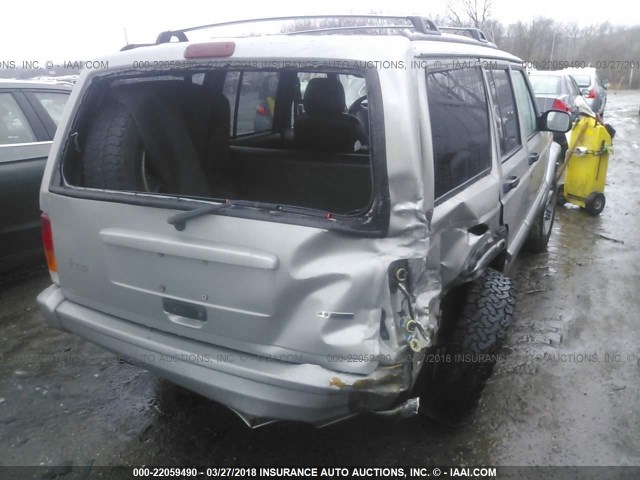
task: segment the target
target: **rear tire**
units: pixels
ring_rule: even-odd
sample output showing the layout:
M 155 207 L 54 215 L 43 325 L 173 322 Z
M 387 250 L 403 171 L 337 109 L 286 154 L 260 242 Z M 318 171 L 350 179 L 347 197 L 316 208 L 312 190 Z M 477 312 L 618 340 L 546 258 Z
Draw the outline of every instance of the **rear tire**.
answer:
M 551 234 L 555 218 L 558 194 L 558 186 L 553 186 L 550 191 L 550 195 L 543 207 L 536 217 L 535 221 L 530 230 L 526 241 L 524 245 L 525 249 L 533 253 L 538 253 L 546 251 Z
M 469 284 L 455 325 L 446 343 L 436 349 L 434 361 L 429 361 L 424 367 L 417 385 L 420 398 L 420 415 L 451 424 L 458 423 L 477 403 L 496 362 L 496 357 L 505 339 L 507 330 L 511 323 L 515 302 L 514 287 L 511 280 L 493 269 L 488 269 L 483 276 Z
M 594 216 L 598 216 L 603 210 L 606 204 L 606 199 L 603 193 L 597 192 L 592 192 L 587 198 L 585 202 L 585 209 L 590 215 Z

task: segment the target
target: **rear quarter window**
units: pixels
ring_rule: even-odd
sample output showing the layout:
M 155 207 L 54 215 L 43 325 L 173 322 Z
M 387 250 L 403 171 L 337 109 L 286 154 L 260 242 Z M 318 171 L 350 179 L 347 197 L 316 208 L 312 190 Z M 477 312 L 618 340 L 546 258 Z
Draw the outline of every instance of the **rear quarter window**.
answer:
M 66 105 L 69 95 L 65 93 L 51 92 L 34 92 L 34 96 L 47 112 L 50 117 L 56 126 L 58 126 Z

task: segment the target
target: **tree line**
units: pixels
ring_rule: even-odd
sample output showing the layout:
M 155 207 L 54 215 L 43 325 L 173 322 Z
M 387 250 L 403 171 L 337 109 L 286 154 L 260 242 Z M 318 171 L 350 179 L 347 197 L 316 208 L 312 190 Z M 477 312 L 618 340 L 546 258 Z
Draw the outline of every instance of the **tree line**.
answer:
M 640 25 L 630 26 L 615 26 L 607 22 L 582 27 L 570 19 L 552 18 L 540 16 L 527 21 L 506 24 L 492 17 L 492 0 L 448 0 L 446 14 L 436 19 L 436 23 L 479 28 L 500 48 L 513 54 L 534 65 L 550 70 L 561 69 L 566 65 L 597 67 L 601 78 L 615 88 L 640 88 L 640 45 Z
M 596 67 L 602 79 L 610 84 L 611 88 L 640 88 L 640 26 L 614 26 L 607 22 L 583 27 L 572 21 L 542 17 L 506 24 L 492 17 L 491 0 L 450 0 L 446 14 L 432 17 L 436 25 L 479 28 L 501 49 L 518 56 L 530 65 L 542 70 L 555 70 L 567 67 Z M 344 18 L 336 19 L 300 19 L 283 27 L 283 33 L 308 30 L 370 25 L 378 27 L 389 24 L 389 20 Z M 378 28 L 369 33 L 385 34 L 392 31 Z M 345 32 L 357 34 L 358 30 Z

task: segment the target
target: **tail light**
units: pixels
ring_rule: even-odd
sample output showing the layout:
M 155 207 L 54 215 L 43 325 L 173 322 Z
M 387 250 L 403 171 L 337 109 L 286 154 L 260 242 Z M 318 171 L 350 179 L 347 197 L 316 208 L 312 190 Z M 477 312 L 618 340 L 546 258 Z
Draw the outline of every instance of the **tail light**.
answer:
M 553 110 L 557 110 L 566 112 L 570 112 L 570 108 L 568 104 L 560 99 L 556 99 L 553 104 L 551 108 Z
M 262 116 L 266 116 L 267 111 L 266 110 L 265 106 L 263 104 L 259 104 L 256 108 L 256 111 L 257 115 Z
M 596 97 L 596 93 L 594 88 L 593 88 L 588 91 L 588 92 L 585 96 L 585 98 L 592 99 L 593 99 Z
M 49 217 L 44 211 L 41 215 L 42 238 L 47 265 L 53 280 L 56 281 L 57 273 L 57 265 L 54 250 L 51 222 Z

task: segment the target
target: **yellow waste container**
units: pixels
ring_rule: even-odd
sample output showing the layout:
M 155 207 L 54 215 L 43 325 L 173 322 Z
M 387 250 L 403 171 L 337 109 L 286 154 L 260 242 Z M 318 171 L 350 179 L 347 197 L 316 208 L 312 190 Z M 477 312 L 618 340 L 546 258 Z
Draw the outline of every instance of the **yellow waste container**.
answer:
M 566 200 L 585 209 L 590 214 L 596 216 L 600 214 L 604 208 L 605 202 L 604 190 L 608 163 L 609 154 L 612 149 L 612 139 L 606 127 L 596 119 L 586 115 L 578 121 L 572 131 L 569 146 L 564 186 L 562 194 Z

